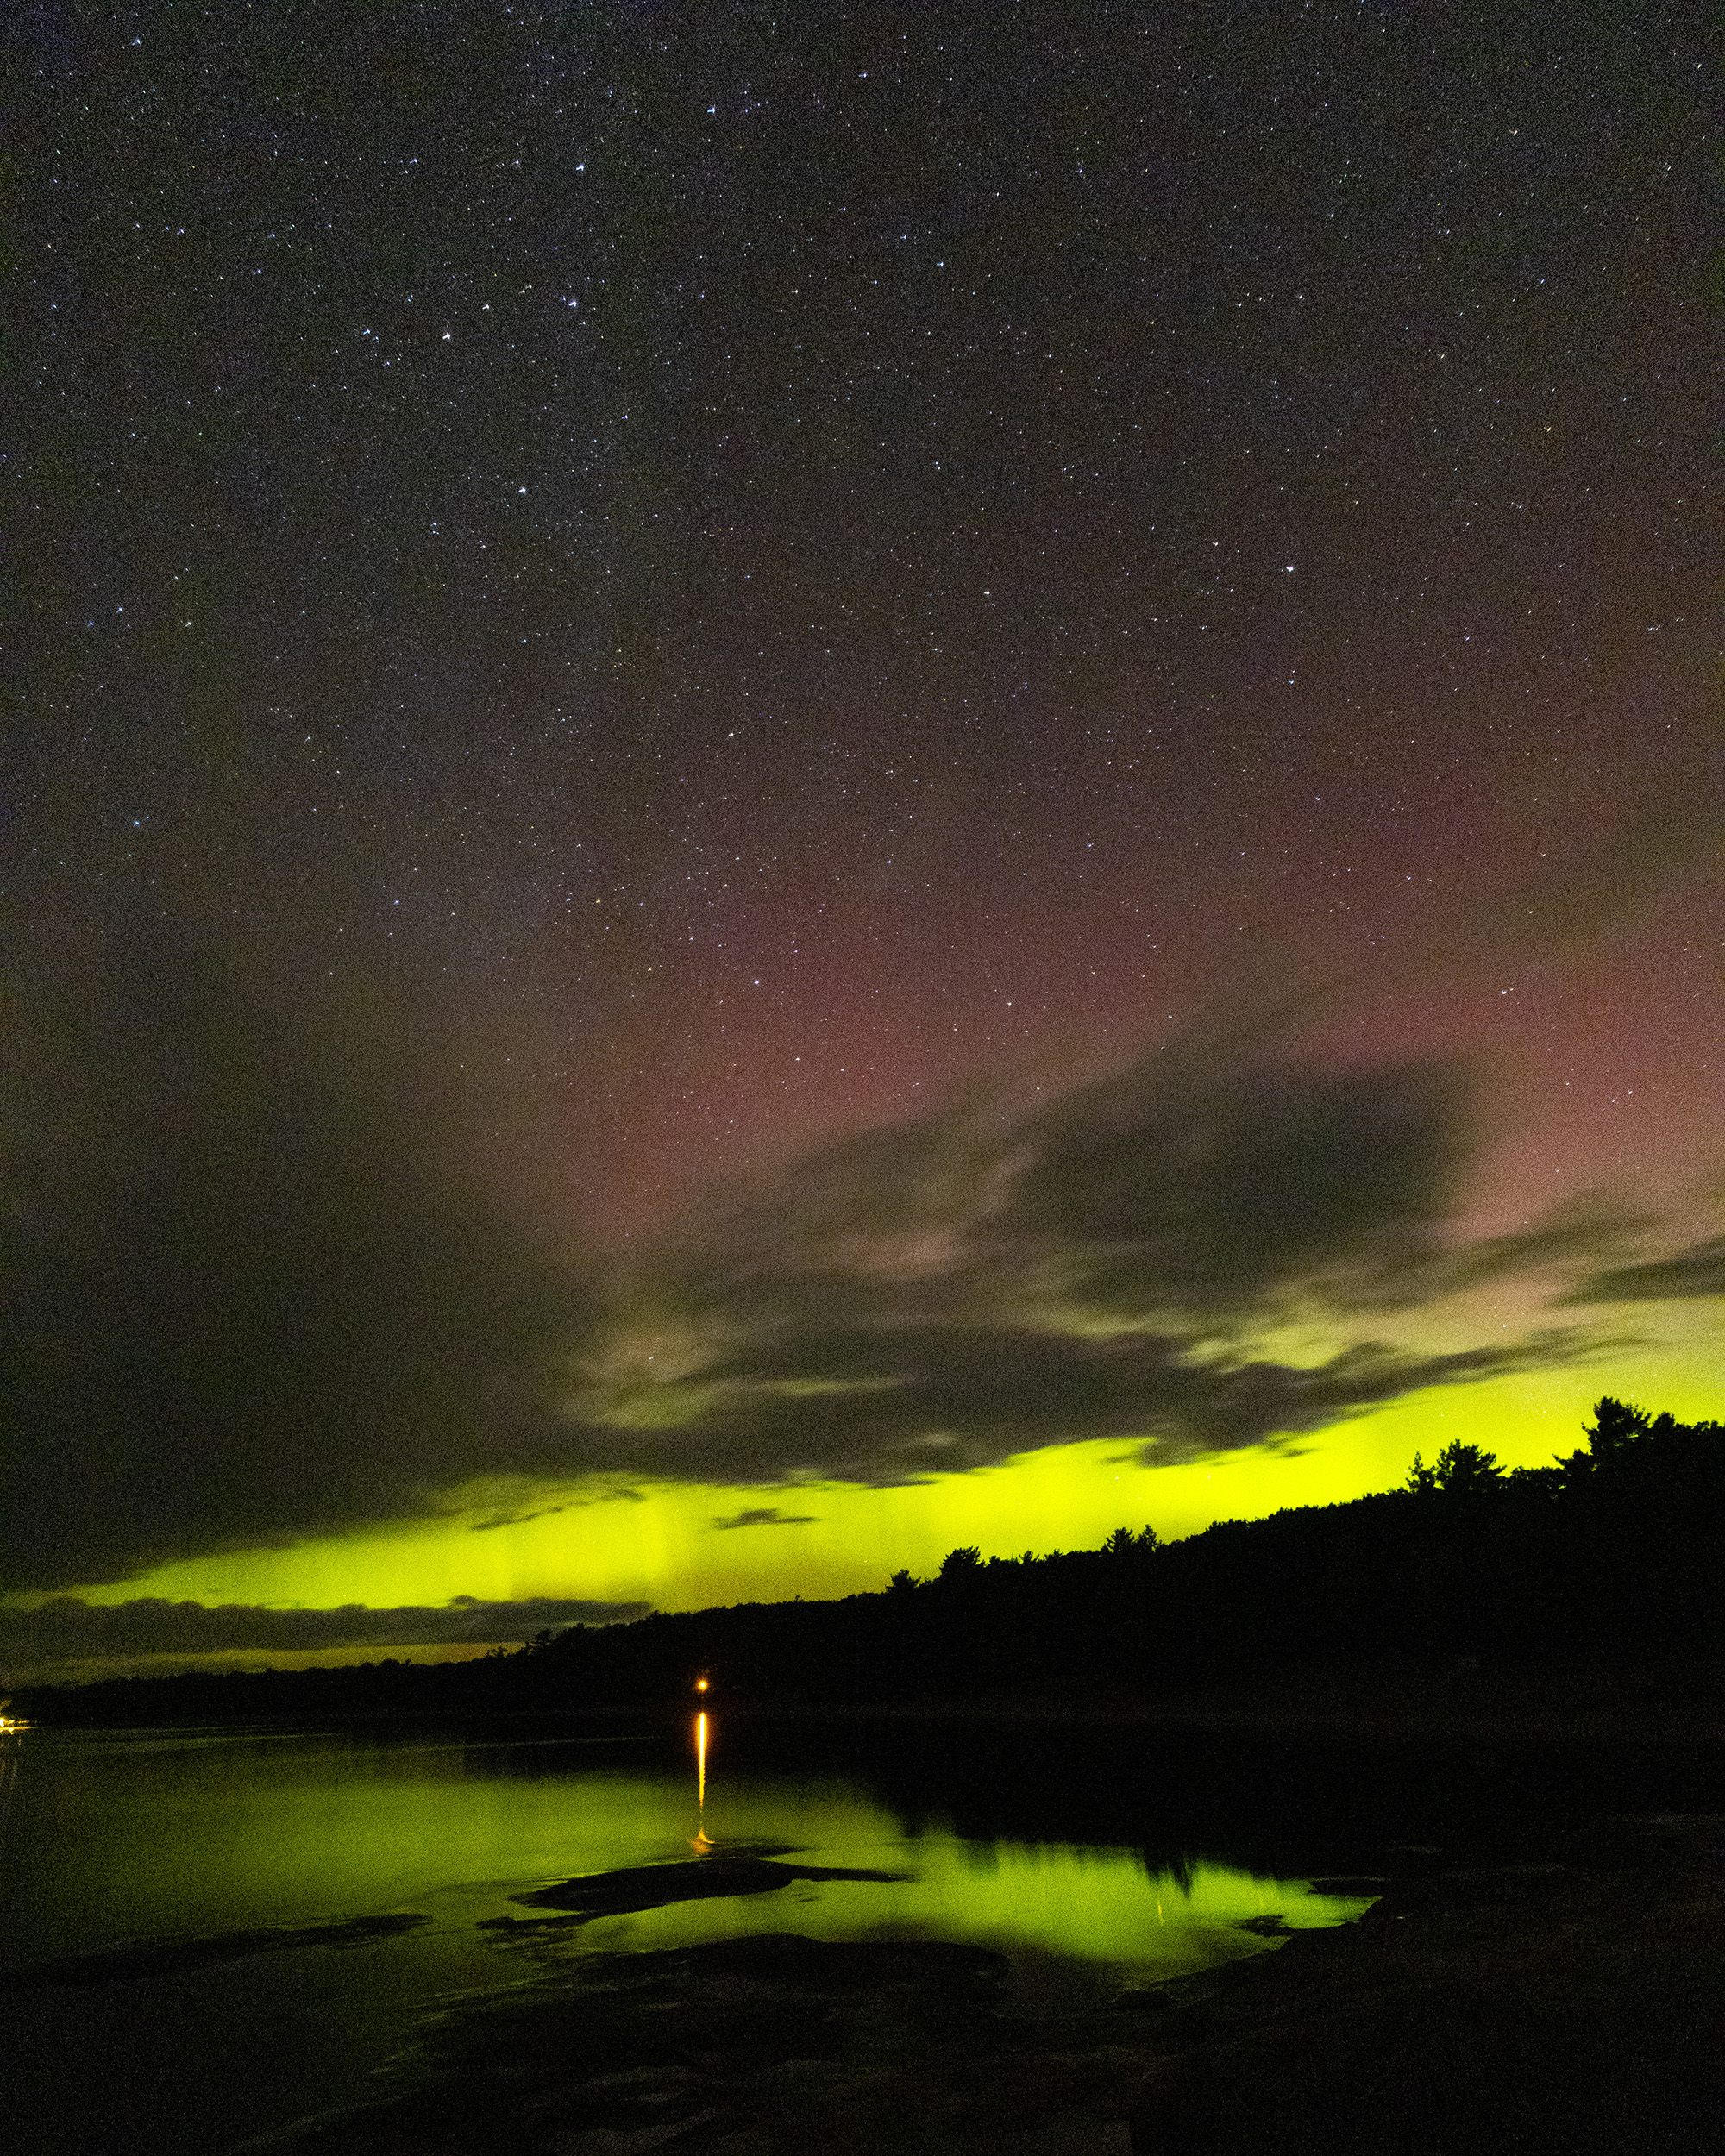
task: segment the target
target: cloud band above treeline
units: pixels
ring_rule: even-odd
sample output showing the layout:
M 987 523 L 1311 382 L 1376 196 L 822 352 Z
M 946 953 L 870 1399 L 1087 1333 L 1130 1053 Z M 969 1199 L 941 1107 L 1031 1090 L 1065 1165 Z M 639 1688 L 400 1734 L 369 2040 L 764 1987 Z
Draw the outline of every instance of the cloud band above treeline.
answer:
M 15 1150 L 9 1199 L 0 1587 L 51 1590 L 134 1578 L 158 1563 L 449 1510 L 467 1487 L 510 1494 L 499 1520 L 529 1517 L 543 1492 L 601 1476 L 758 1489 L 831 1478 L 879 1485 L 982 1467 L 1063 1441 L 1120 1437 L 1154 1464 L 1307 1434 L 1425 1387 L 1469 1383 L 1585 1352 L 1584 1322 L 1420 1331 L 1421 1314 L 1484 1286 L 1546 1285 L 1527 1307 L 1712 1294 L 1721 1284 L 1718 1243 L 1649 1255 L 1609 1220 L 1568 1219 L 1487 1242 L 1457 1243 L 1452 1226 L 1473 1144 L 1469 1075 L 1446 1059 L 1327 1067 L 1295 1053 L 1288 1018 L 1193 1028 L 1117 1073 L 1045 1100 L 977 1099 L 836 1142 L 721 1200 L 623 1275 L 553 1260 L 452 1166 L 461 1146 L 388 1056 L 297 1028 L 225 967 L 165 933 L 115 948 L 72 1004 L 29 1009 L 5 1083 Z M 1270 1344 L 1293 1318 L 1320 1346 L 1299 1358 Z
M 282 1609 L 245 1604 L 213 1605 L 147 1596 L 110 1606 L 59 1596 L 33 1609 L 0 1608 L 0 1667 L 16 1670 L 67 1662 L 248 1652 L 301 1653 L 372 1647 L 384 1649 L 519 1645 L 543 1630 L 627 1621 L 649 1613 L 650 1604 L 539 1598 L 499 1602 L 459 1596 L 445 1606 L 370 1608 L 363 1605 Z

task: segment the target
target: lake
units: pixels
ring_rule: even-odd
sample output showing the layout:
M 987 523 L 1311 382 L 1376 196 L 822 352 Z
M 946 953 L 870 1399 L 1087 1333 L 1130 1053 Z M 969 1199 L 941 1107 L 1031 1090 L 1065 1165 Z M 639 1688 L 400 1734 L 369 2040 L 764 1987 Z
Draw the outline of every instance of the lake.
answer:
M 417 2032 L 453 2002 L 550 1980 L 570 1957 L 669 1947 L 777 1930 L 825 1940 L 918 1939 L 988 1945 L 1041 1983 L 1095 1996 L 1264 1951 L 1272 1931 L 1342 1922 L 1364 1907 L 1205 1839 L 1162 1800 L 1179 1777 L 1154 1749 L 1047 1732 L 987 1746 L 935 1725 L 878 1740 L 856 1732 L 838 1749 L 790 1731 L 749 1733 L 718 1714 L 709 1721 L 703 1790 L 693 1720 L 620 1734 L 560 1727 L 108 1730 L 35 1729 L 8 1741 L 0 1853 L 10 2138 L 34 2156 L 220 2151 L 374 2095 L 411 2068 Z M 545 1924 L 520 1897 L 573 1877 L 695 1860 L 708 1852 L 784 1865 L 782 1886 Z M 806 1871 L 872 1873 L 874 1877 L 799 1877 Z

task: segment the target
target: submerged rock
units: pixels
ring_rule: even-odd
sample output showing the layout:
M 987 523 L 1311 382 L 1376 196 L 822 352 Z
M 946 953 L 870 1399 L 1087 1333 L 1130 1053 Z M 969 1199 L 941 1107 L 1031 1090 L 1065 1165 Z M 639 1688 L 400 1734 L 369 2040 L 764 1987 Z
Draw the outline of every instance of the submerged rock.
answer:
M 895 1883 L 909 1875 L 888 1871 L 802 1865 L 744 1856 L 706 1858 L 626 1868 L 601 1874 L 581 1876 L 514 1898 L 520 1906 L 574 1911 L 586 1916 L 635 1913 L 691 1900 L 752 1895 L 776 1890 L 795 1881 L 858 1881 Z
M 0 1972 L 0 1990 L 33 1989 L 57 1985 L 87 1985 L 166 1975 L 214 1964 L 313 1946 L 346 1946 L 415 1929 L 430 1921 L 422 1914 L 398 1913 L 354 1918 L 319 1926 L 291 1928 L 269 1927 L 180 1937 L 102 1949 Z

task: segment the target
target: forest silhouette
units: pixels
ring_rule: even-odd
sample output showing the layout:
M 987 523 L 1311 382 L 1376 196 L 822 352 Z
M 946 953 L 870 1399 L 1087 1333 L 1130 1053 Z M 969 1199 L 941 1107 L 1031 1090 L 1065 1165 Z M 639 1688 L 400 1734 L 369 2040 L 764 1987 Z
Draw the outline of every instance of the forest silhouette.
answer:
M 1292 1509 L 1163 1544 L 1151 1529 L 1118 1528 L 1098 1550 L 983 1559 L 976 1548 L 954 1549 L 928 1581 L 900 1572 L 880 1594 L 649 1615 L 630 1623 L 570 1628 L 474 1661 L 129 1678 L 20 1691 L 19 1710 L 55 1722 L 217 1720 L 400 1711 L 612 1710 L 685 1700 L 698 1673 L 724 1702 L 786 1708 L 1050 1699 L 1118 1704 L 1314 1667 L 1387 1672 L 1535 1664 L 1689 1660 L 1725 1646 L 1716 1572 L 1725 1522 L 1725 1425 L 1650 1415 L 1608 1395 L 1598 1401 L 1581 1449 L 1546 1467 L 1505 1470 L 1488 1451 L 1458 1440 L 1427 1464 L 1417 1454 L 1402 1488 L 1327 1507 Z

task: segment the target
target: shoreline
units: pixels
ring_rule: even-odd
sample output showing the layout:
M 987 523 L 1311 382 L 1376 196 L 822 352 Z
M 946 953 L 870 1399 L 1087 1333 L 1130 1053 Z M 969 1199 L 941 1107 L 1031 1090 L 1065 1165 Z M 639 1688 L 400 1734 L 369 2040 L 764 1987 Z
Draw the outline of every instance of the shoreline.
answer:
M 1640 1744 L 1725 1750 L 1725 1670 L 1711 1662 L 1672 1670 L 1641 1671 L 1617 1665 L 1572 1664 L 1385 1675 L 1329 1670 L 1298 1671 L 1277 1681 L 1100 1699 L 1059 1700 L 1033 1695 L 824 1703 L 811 1700 L 718 1703 L 718 1708 L 751 1724 L 949 1722 L 956 1726 L 1186 1729 L 1226 1734 L 1446 1742 L 1497 1741 L 1559 1746 Z
M 716 1690 L 702 1703 L 740 1727 L 945 1724 L 959 1727 L 1185 1729 L 1230 1735 L 1427 1742 L 1509 1742 L 1560 1746 L 1639 1744 L 1725 1750 L 1725 1662 L 1715 1657 L 1642 1664 L 1628 1658 L 1428 1667 L 1303 1666 L 1267 1677 L 1081 1695 L 1025 1693 L 825 1700 L 815 1689 L 753 1696 Z M 396 1722 L 583 1724 L 597 1730 L 647 1731 L 679 1722 L 692 1708 L 682 1695 L 596 1704 L 556 1701 L 369 1702 L 346 1710 L 334 1701 L 300 1702 L 289 1694 L 221 1722 L 232 1727 Z M 87 1720 L 77 1712 L 80 1689 L 26 1688 L 32 1729 L 186 1727 L 191 1722 Z
M 1555 1840 L 1543 1858 L 1511 1865 L 1446 1863 L 1437 1852 L 1390 1879 L 1382 1897 L 1352 1926 L 1295 1935 L 1275 1954 L 1162 1987 L 1146 2009 L 1164 2053 L 1131 2109 L 1132 2150 L 1202 2156 L 1235 2146 L 1302 2149 L 1636 2152 L 1703 2150 L 1715 2146 L 1725 2111 L 1725 1815 L 1656 1814 L 1601 1820 Z
M 1082 2005 L 988 1948 L 900 1940 L 830 1945 L 782 1933 L 566 1964 L 514 1997 L 454 2013 L 435 2036 L 422 2085 L 358 2113 L 313 2122 L 254 2147 L 315 2156 L 515 2156 L 528 2149 L 601 2156 L 662 2147 L 691 2156 L 1220 2156 L 1230 2151 L 1470 2153 L 1699 2152 L 1715 2146 L 1724 2082 L 1718 2030 L 1725 1998 L 1725 1818 L 1668 1815 L 1603 1821 L 1556 1839 L 1544 1858 L 1513 1865 L 1473 1863 L 1470 1851 L 1379 1851 L 1378 1900 L 1352 1924 L 1285 1934 L 1266 1951 Z

